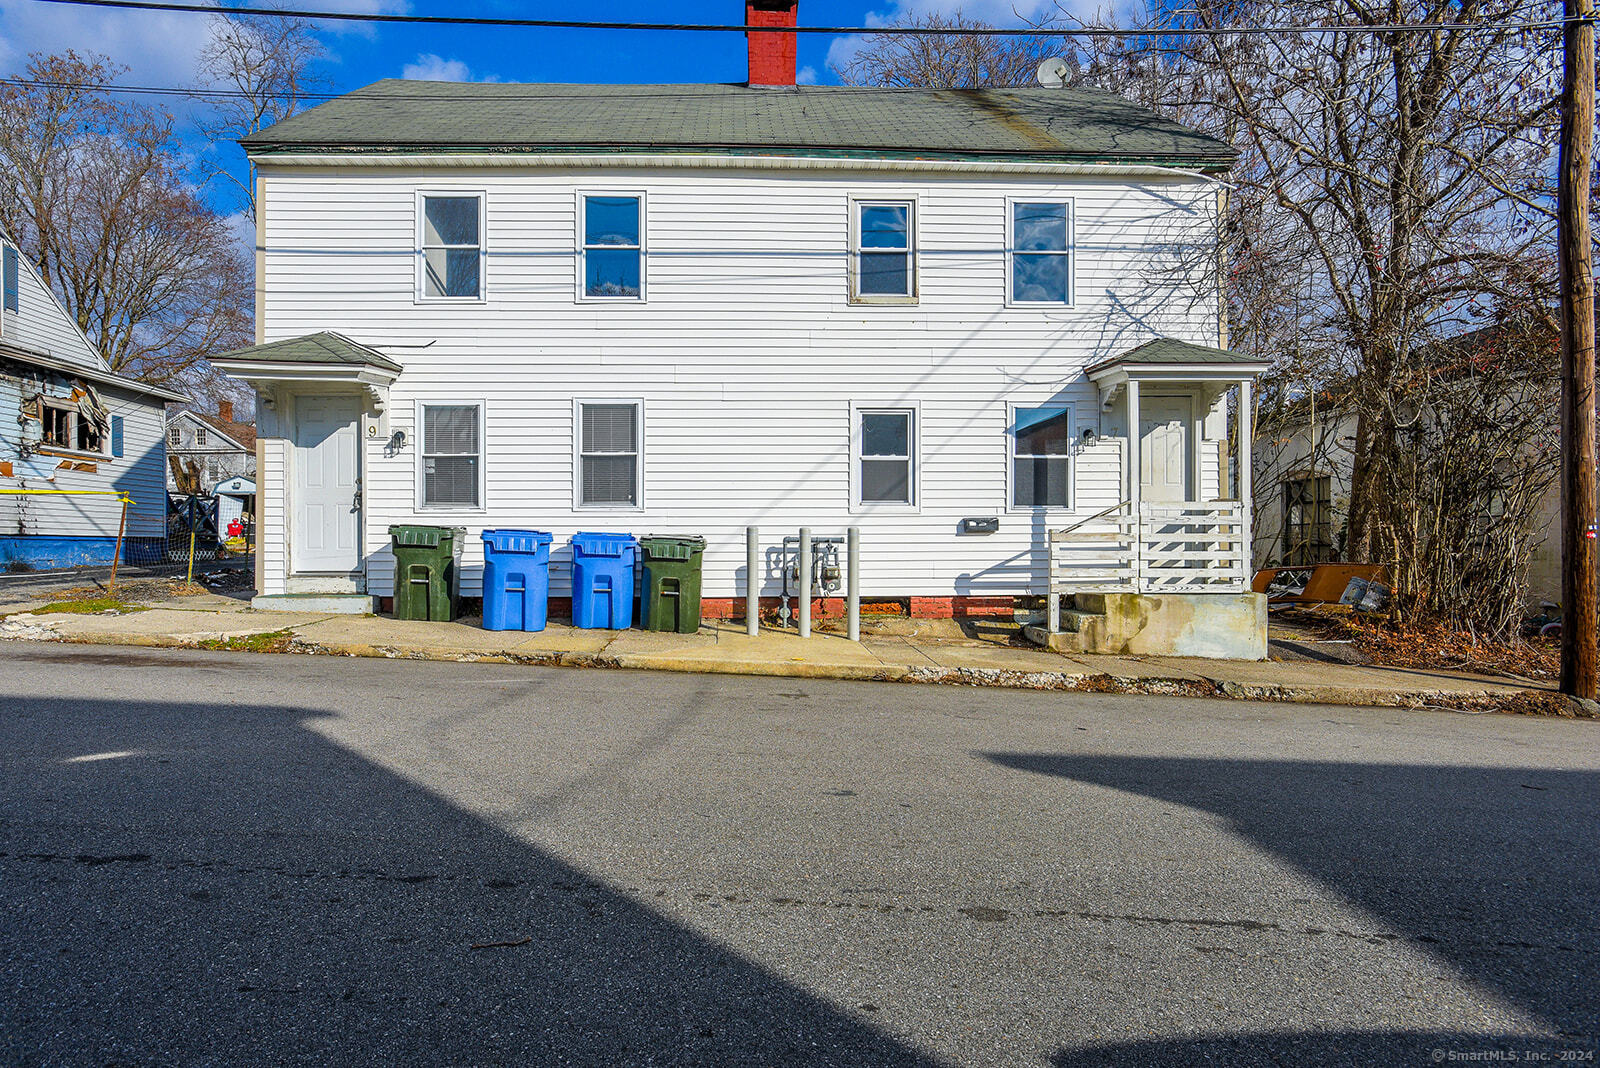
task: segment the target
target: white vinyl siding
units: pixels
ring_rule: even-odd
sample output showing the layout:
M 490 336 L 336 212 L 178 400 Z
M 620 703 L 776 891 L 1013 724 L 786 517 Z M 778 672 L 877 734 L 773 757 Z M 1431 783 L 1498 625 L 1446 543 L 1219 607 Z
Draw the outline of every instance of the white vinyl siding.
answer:
M 863 595 L 1039 592 L 1045 579 L 1045 553 L 1032 517 L 1008 513 L 1007 404 L 1070 403 L 1076 424 L 1107 435 L 1075 450 L 1073 517 L 1116 505 L 1124 443 L 1101 423 L 1100 397 L 1082 369 L 1160 334 L 1215 345 L 1219 304 L 1192 249 L 1214 238 L 1216 188 L 1201 180 L 810 173 L 677 167 L 619 178 L 613 171 L 376 167 L 276 170 L 263 167 L 263 329 L 266 342 L 335 327 L 402 362 L 406 369 L 390 389 L 383 434 L 363 438 L 364 544 L 386 547 L 389 523 L 419 522 L 414 474 L 421 441 L 416 406 L 487 396 L 485 513 L 470 518 L 463 591 L 475 597 L 481 568 L 481 526 L 525 527 L 553 532 L 552 593 L 567 595 L 567 540 L 578 529 L 705 534 L 704 595 L 723 598 L 743 591 L 744 527 L 760 525 L 765 548 L 804 525 L 823 535 L 861 526 Z M 484 189 L 489 220 L 485 304 L 468 308 L 414 301 L 414 193 L 454 181 Z M 576 300 L 579 194 L 633 188 L 648 193 L 648 301 L 621 307 Z M 1072 201 L 1076 207 L 1077 303 L 1049 311 L 1007 305 L 1005 237 L 1010 200 Z M 637 510 L 605 512 L 578 507 L 576 399 L 644 401 L 642 498 Z M 916 200 L 919 305 L 853 305 L 847 287 L 851 199 Z M 917 407 L 919 452 L 917 508 L 852 508 L 851 400 L 877 407 Z M 271 503 L 263 505 L 263 578 L 284 566 Z M 277 445 L 264 442 L 260 483 L 269 503 L 285 469 Z M 960 518 L 1001 514 L 1001 531 L 979 539 L 956 534 Z M 392 563 L 381 549 L 369 559 L 369 587 L 387 596 Z M 406 432 L 405 448 L 384 450 L 393 430 Z
M 642 500 L 642 403 L 634 401 L 595 400 L 575 404 L 578 448 L 575 476 L 575 507 L 591 509 L 636 509 Z
M 423 404 L 420 411 L 421 435 L 418 483 L 418 507 L 425 509 L 479 509 L 483 501 L 483 405 L 473 402 L 449 404 Z

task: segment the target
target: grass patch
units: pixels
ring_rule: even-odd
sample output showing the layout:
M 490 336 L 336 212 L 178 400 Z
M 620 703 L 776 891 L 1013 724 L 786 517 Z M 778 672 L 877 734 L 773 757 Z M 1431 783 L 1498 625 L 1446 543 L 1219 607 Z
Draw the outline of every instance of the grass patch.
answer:
M 35 614 L 58 613 L 85 614 L 95 614 L 112 611 L 122 614 L 147 610 L 147 607 L 128 603 L 113 597 L 96 597 L 52 602 L 34 610 Z
M 216 651 L 237 651 L 263 653 L 281 653 L 287 651 L 294 635 L 288 628 L 276 631 L 256 634 L 204 640 L 198 643 L 199 648 Z

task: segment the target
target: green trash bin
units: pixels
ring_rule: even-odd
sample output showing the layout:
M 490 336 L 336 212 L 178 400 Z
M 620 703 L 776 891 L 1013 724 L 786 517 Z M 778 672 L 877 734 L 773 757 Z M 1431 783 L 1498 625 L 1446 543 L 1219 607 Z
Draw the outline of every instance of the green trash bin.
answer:
M 390 526 L 391 547 L 395 560 L 393 615 L 399 619 L 449 621 L 457 617 L 459 609 L 459 565 L 465 539 L 465 529 L 401 524 Z
M 646 630 L 696 634 L 701 621 L 702 560 L 706 542 L 702 536 L 646 536 L 641 541 L 643 556 L 643 603 L 641 607 L 641 621 Z

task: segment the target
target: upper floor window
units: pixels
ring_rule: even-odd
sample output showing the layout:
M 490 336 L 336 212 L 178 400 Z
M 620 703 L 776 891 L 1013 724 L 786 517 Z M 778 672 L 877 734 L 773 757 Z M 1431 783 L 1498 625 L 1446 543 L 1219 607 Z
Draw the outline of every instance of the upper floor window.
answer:
M 1071 280 L 1072 204 L 1065 201 L 1013 201 L 1010 206 L 1009 277 L 1008 286 L 1011 302 L 1021 304 L 1070 304 L 1072 300 Z
M 592 299 L 641 300 L 644 294 L 644 256 L 645 252 L 644 201 L 642 194 L 583 194 L 580 200 L 580 232 L 581 236 L 580 281 L 582 297 Z
M 168 428 L 167 439 L 169 446 L 176 447 L 181 444 L 181 431 L 179 427 L 175 426 Z
M 420 194 L 420 297 L 429 300 L 478 300 L 482 299 L 483 225 L 483 197 L 477 194 Z
M 1019 508 L 1042 507 L 1068 507 L 1070 493 L 1069 410 L 1061 406 L 1028 408 L 1020 407 L 1012 409 L 1013 419 L 1010 437 L 1012 452 L 1012 505 Z
M 197 428 L 194 433 L 194 442 L 196 446 L 206 446 L 208 443 L 208 436 L 206 428 Z
M 863 201 L 852 201 L 851 250 L 851 301 L 865 303 L 912 303 L 917 295 L 915 231 L 915 202 L 908 200 Z
M 3 310 L 14 312 L 19 312 L 19 258 L 16 248 L 6 244 L 3 248 Z

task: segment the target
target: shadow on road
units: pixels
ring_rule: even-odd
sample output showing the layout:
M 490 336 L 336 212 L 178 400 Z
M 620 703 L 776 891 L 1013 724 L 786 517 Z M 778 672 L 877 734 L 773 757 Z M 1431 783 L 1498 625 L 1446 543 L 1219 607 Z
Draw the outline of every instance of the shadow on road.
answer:
M 1544 1022 L 1557 1034 L 1574 1038 L 1571 1048 L 1594 1049 L 1596 1021 L 1600 1021 L 1600 945 L 1595 918 L 1600 888 L 1600 775 L 1595 772 L 1365 763 L 1106 756 L 1005 752 L 983 754 L 1002 766 L 1111 788 L 1215 813 L 1251 842 L 1286 860 L 1377 918 L 1390 931 L 1373 933 L 1373 941 L 1404 938 Z M 1234 1062 L 1247 1051 L 1246 1062 L 1293 1063 L 1304 1053 L 1322 1060 L 1335 1050 L 1428 1056 L 1432 1049 L 1528 1048 L 1526 1039 L 1487 1039 L 1480 1035 L 1361 1034 L 1251 1035 L 1173 1043 L 1158 1042 L 1061 1053 L 1058 1064 Z
M 614 890 L 322 737 L 307 725 L 317 714 L 298 708 L 8 698 L 0 713 L 0 1025 L 0 1060 L 9 1063 L 252 1062 L 521 1064 L 738 1063 L 917 1065 L 932 1062 L 883 1032 L 633 900 L 656 892 L 649 887 Z

